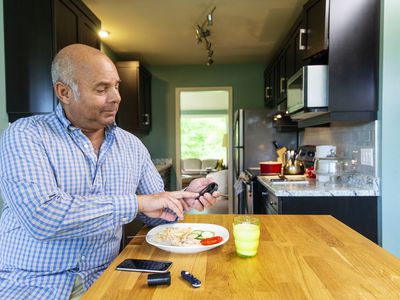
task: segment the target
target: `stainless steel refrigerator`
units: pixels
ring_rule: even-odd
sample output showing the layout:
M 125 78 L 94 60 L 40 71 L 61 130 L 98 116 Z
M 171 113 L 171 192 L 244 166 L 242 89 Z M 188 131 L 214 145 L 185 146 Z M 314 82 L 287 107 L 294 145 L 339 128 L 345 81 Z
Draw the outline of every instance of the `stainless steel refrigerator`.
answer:
M 277 143 L 288 148 L 297 149 L 297 132 L 280 132 L 273 126 L 272 117 L 272 111 L 265 109 L 240 109 L 235 112 L 233 128 L 233 182 L 236 183 L 240 176 L 246 169 L 253 168 L 259 168 L 259 162 L 262 161 L 276 160 L 277 158 L 273 141 L 277 141 Z M 253 213 L 253 199 L 249 199 L 248 194 L 252 194 L 252 191 L 246 193 L 246 183 L 243 181 L 235 185 L 239 186 L 242 184 L 241 193 L 237 194 L 237 188 L 233 187 L 234 203 L 234 213 Z

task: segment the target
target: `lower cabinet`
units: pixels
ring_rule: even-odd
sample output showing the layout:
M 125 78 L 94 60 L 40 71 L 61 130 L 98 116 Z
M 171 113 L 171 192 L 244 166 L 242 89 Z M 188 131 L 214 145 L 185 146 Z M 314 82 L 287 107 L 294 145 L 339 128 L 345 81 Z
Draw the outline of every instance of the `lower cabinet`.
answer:
M 378 242 L 378 214 L 377 197 L 373 196 L 354 196 L 332 197 L 317 197 L 313 196 L 307 197 L 276 197 L 273 193 L 269 193 L 265 187 L 258 196 L 261 200 L 267 214 L 304 214 L 331 215 L 377 244 Z

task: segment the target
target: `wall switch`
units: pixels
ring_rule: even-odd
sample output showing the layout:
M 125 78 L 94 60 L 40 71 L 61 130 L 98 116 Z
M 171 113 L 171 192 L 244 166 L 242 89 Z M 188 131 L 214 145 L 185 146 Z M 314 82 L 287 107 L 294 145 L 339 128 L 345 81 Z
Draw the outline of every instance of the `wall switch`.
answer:
M 361 160 L 361 165 L 365 165 L 373 167 L 374 165 L 373 153 L 373 149 L 371 148 L 362 148 L 361 150 L 360 148 Z

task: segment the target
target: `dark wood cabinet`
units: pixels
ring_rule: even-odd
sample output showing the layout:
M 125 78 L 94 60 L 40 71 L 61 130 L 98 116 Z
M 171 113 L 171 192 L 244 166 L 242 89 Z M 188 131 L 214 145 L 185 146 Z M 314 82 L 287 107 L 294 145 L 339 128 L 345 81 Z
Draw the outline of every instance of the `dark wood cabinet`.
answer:
M 281 52 L 278 58 L 277 65 L 276 80 L 275 84 L 276 96 L 276 103 L 277 105 L 281 103 L 286 99 L 286 95 L 287 95 L 286 91 L 287 73 L 287 48 L 284 48 Z
M 301 27 L 299 30 L 299 47 L 303 59 L 309 58 L 323 51 L 328 49 L 328 37 L 329 15 L 329 0 L 311 0 L 304 5 L 303 14 L 303 19 Z
M 50 68 L 53 57 L 58 51 L 66 45 L 78 42 L 99 48 L 100 42 L 97 33 L 101 25 L 100 21 L 80 0 L 49 0 L 34 1 L 22 0 L 18 1 L 10 0 L 4 0 L 4 28 L 5 50 L 6 94 L 6 104 L 9 120 L 12 122 L 19 118 L 35 114 L 41 114 L 53 112 L 57 102 L 53 92 Z
M 375 120 L 378 102 L 379 50 L 379 31 L 380 1 L 376 0 L 354 0 L 350 6 L 347 1 L 341 0 L 335 0 L 333 5 L 331 5 L 330 14 L 331 21 L 330 26 L 329 73 L 329 97 L 330 101 L 329 108 L 332 117 L 340 120 L 340 112 L 348 112 L 354 120 L 360 119 Z M 343 10 L 349 16 L 344 19 Z
M 267 202 L 264 204 L 268 214 L 324 214 L 331 215 L 371 240 L 378 244 L 378 218 L 377 197 L 372 196 L 332 197 L 277 197 L 273 194 L 269 193 Z
M 117 121 L 119 126 L 124 129 L 134 133 L 149 133 L 151 129 L 151 83 L 152 75 L 146 68 L 137 61 L 121 61 L 116 63 L 119 75 L 121 79 L 120 90 L 121 97 L 122 99 L 117 117 Z
M 378 107 L 379 45 L 379 32 L 380 0 L 354 0 L 350 6 L 347 0 L 311 0 L 304 5 L 302 13 L 295 22 L 275 57 L 267 67 L 264 73 L 266 85 L 274 87 L 269 93 L 270 97 L 265 99 L 266 106 L 274 108 L 286 97 L 283 88 L 277 97 L 273 95 L 282 87 L 278 84 L 283 77 L 283 64 L 285 67 L 287 80 L 304 65 L 316 64 L 329 65 L 329 104 L 327 113 L 298 121 L 298 127 L 301 128 L 345 121 L 367 122 L 376 120 Z M 278 77 L 269 75 L 274 68 Z M 272 83 L 270 78 L 275 78 Z
M 54 24 L 56 35 L 55 34 L 56 49 L 58 50 L 68 45 L 75 43 L 80 43 L 88 45 L 98 49 L 100 49 L 100 40 L 98 36 L 98 32 L 100 28 L 99 20 L 85 7 L 80 2 L 67 0 L 54 0 Z
M 264 75 L 264 106 L 273 108 L 276 104 L 276 64 L 272 64 L 265 70 Z

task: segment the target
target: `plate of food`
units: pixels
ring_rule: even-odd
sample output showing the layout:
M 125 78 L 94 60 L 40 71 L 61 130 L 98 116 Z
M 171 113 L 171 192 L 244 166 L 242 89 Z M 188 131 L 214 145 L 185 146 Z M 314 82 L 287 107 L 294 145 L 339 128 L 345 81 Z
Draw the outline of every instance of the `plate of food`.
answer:
M 222 245 L 229 240 L 229 233 L 226 228 L 218 225 L 205 223 L 175 223 L 171 224 L 166 224 L 160 225 L 152 229 L 146 234 L 146 242 L 160 249 L 174 253 L 188 254 L 206 251 Z

